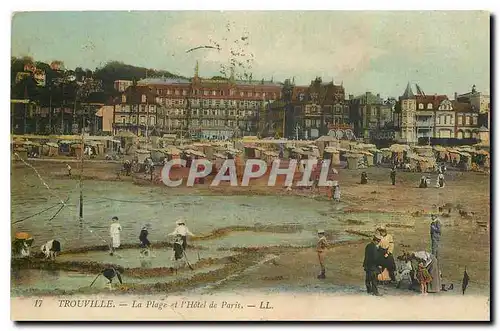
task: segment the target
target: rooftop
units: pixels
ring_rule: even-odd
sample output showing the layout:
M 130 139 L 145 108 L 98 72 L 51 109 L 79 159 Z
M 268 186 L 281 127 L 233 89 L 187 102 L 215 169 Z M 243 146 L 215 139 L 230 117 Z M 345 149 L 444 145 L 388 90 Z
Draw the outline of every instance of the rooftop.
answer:
M 189 84 L 191 81 L 187 79 L 181 78 L 146 78 L 139 81 L 138 80 L 138 85 L 162 85 L 181 84 Z

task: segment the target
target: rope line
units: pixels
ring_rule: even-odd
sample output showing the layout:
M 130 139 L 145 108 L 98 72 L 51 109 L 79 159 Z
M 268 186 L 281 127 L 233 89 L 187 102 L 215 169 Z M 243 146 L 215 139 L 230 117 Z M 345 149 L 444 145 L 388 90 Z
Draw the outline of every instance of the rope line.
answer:
M 44 180 L 37 170 L 37 169 L 32 166 L 31 164 L 27 163 L 24 159 L 20 157 L 18 153 L 14 153 L 15 156 L 27 166 L 34 170 L 36 174 L 42 183 L 53 195 L 59 199 L 61 204 L 65 205 L 65 202 L 56 194 L 53 191 L 49 186 Z
M 58 203 L 56 204 L 51 206 L 41 211 L 24 218 L 11 223 L 12 224 L 16 224 L 31 218 L 35 216 L 39 215 L 43 213 L 60 205 L 60 203 Z

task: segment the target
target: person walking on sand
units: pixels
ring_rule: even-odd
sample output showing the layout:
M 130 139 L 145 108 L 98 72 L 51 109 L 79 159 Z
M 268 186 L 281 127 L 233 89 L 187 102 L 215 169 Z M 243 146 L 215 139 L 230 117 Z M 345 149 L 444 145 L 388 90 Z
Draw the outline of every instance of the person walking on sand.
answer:
M 332 188 L 333 192 L 333 200 L 336 202 L 340 202 L 341 195 L 340 190 L 340 189 L 339 185 L 337 181 L 335 181 Z
M 182 219 L 180 219 L 176 221 L 176 226 L 175 230 L 171 233 L 168 235 L 175 236 L 180 235 L 182 240 L 182 244 L 183 250 L 186 250 L 187 246 L 187 235 L 194 236 L 194 234 L 190 232 L 186 225 L 185 226 L 185 221 Z
M 439 173 L 437 177 L 436 187 L 441 188 L 445 187 L 444 176 L 440 169 L 439 172 Z
M 378 290 L 377 285 L 377 276 L 380 272 L 379 264 L 379 254 L 378 245 L 381 239 L 380 234 L 375 234 L 372 239 L 372 240 L 365 248 L 365 255 L 363 265 L 365 272 L 365 284 L 367 289 L 367 293 L 377 296 L 381 296 Z
M 326 250 L 328 246 L 328 244 L 327 240 L 325 236 L 325 231 L 323 230 L 319 230 L 318 232 L 318 236 L 319 238 L 317 244 L 317 249 L 318 258 L 320 266 L 320 274 L 316 277 L 319 279 L 324 279 L 326 278 L 325 273 L 326 272 L 325 267 L 325 260 Z
M 71 171 L 72 169 L 70 165 L 69 164 L 65 164 L 67 165 L 68 176 L 71 177 Z
M 439 247 L 441 235 L 441 226 L 440 221 L 435 214 L 431 215 L 430 233 L 431 239 L 431 252 L 438 260 L 439 258 Z
M 396 181 L 396 166 L 393 166 L 393 167 L 390 173 L 390 177 L 391 179 L 392 185 L 395 185 Z
M 110 251 L 110 255 L 114 254 L 115 250 L 119 248 L 121 243 L 120 240 L 120 234 L 122 230 L 120 223 L 118 221 L 118 217 L 115 216 L 112 218 L 112 222 L 110 226 L 110 234 L 112 241 L 111 249 Z

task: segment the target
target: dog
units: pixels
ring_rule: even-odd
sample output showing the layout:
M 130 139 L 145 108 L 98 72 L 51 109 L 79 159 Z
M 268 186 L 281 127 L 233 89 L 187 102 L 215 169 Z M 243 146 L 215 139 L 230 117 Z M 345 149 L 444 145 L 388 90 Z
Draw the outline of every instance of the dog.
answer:
M 48 259 L 55 260 L 56 256 L 61 252 L 61 245 L 59 241 L 55 240 L 49 240 L 48 242 L 41 246 L 41 250 L 47 260 Z

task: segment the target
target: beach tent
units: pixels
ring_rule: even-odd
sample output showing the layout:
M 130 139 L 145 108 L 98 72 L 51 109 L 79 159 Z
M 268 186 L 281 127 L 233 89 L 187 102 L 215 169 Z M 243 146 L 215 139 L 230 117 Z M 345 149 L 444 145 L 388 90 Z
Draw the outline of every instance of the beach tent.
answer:
M 56 143 L 52 142 L 48 142 L 43 145 L 42 146 L 42 154 L 49 157 L 57 156 L 59 153 L 59 145 Z

